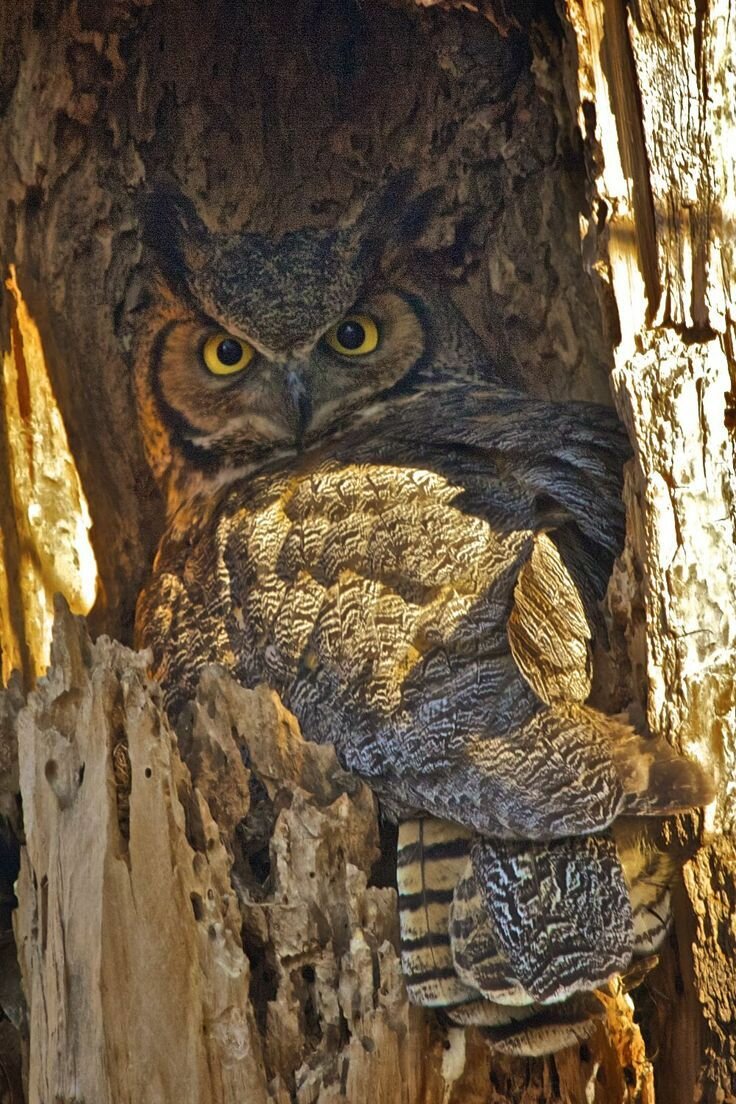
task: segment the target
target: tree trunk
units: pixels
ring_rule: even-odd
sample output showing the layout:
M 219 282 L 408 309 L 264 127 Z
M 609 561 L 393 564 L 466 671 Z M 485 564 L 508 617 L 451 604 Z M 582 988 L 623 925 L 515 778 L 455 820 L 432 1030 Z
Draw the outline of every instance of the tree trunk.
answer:
M 24 703 L 16 683 L 0 699 L 0 807 L 23 837 L 14 924 L 29 1014 L 0 975 L 0 1003 L 19 1030 L 0 1020 L 0 1101 L 104 1101 L 450 1104 L 736 1100 L 734 933 L 733 785 L 736 753 L 732 667 L 736 631 L 731 300 L 734 175 L 733 23 L 726 4 L 560 0 L 558 4 L 447 4 L 337 0 L 145 3 L 27 2 L 0 8 L 0 158 L 3 380 L 0 395 L 0 641 L 5 679 L 17 666 L 29 690 L 52 656 L 51 674 Z M 330 750 L 305 743 L 270 692 L 245 690 L 211 669 L 180 732 L 172 734 L 141 658 L 129 651 L 134 600 L 160 534 L 161 506 L 142 457 L 130 388 L 129 313 L 139 300 L 139 198 L 152 181 L 173 178 L 215 228 L 248 226 L 269 233 L 334 222 L 362 200 L 387 170 L 414 168 L 417 189 L 442 184 L 441 198 L 419 251 L 509 373 L 539 395 L 615 401 L 636 449 L 627 477 L 628 539 L 608 594 L 613 631 L 607 704 L 645 715 L 651 728 L 718 771 L 722 795 L 707 815 L 705 843 L 685 872 L 675 931 L 658 967 L 633 994 L 617 993 L 591 1043 L 539 1061 L 512 1060 L 490 1051 L 477 1032 L 451 1029 L 407 1003 L 399 967 L 390 837 L 365 786 L 340 771 Z M 55 592 L 88 619 L 97 643 L 60 603 L 50 653 Z M 236 835 L 249 859 L 232 863 Z

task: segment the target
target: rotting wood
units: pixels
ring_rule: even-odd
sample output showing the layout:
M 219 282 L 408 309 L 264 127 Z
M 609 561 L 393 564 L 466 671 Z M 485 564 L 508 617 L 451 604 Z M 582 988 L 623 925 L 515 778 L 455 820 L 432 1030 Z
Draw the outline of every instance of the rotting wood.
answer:
M 395 891 L 368 885 L 378 851 L 374 799 L 366 787 L 339 769 L 331 749 L 303 743 L 293 721 L 268 691 L 246 691 L 217 671 L 205 674 L 184 741 L 194 773 L 182 762 L 154 686 L 146 679 L 144 658 L 105 638 L 92 645 L 82 622 L 58 607 L 51 670 L 17 719 L 26 840 L 21 869 L 16 932 L 30 1008 L 29 1101 L 143 1102 L 329 1101 L 346 1094 L 351 1101 L 457 1101 L 470 1099 L 463 1086 L 478 1074 L 466 1071 L 462 1031 L 446 1051 L 446 1038 L 408 1006 L 396 952 Z M 239 901 L 231 884 L 232 853 L 226 842 L 250 830 L 261 866 L 239 870 Z M 113 753 L 123 746 L 129 766 L 125 815 L 122 819 Z M 488 1058 L 484 1045 L 470 1039 L 468 1046 L 487 1068 Z M 211 815 L 211 806 L 222 816 L 220 830 Z

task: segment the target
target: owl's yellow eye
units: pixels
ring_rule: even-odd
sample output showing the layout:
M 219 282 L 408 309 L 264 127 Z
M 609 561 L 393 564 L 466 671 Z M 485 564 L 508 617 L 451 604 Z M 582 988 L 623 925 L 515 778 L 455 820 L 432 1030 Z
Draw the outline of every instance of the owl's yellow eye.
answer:
M 219 376 L 225 376 L 234 374 L 243 370 L 251 360 L 254 354 L 254 349 L 246 342 L 223 331 L 209 337 L 205 343 L 202 354 L 207 369 L 212 373 Z
M 372 352 L 376 349 L 379 339 L 379 333 L 375 322 L 368 315 L 362 314 L 348 315 L 325 335 L 326 342 L 332 349 L 344 356 L 361 356 Z

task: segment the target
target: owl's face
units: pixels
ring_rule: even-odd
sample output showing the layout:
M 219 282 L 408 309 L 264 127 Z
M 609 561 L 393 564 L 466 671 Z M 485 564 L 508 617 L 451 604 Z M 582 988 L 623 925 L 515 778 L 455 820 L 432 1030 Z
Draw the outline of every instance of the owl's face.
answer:
M 161 413 L 188 454 L 203 450 L 212 458 L 226 455 L 231 462 L 244 463 L 277 448 L 302 448 L 345 419 L 346 415 L 399 383 L 420 359 L 423 349 L 423 331 L 413 307 L 399 289 L 383 288 L 364 292 L 353 304 L 332 304 L 319 316 L 284 333 L 225 303 L 209 299 L 207 312 L 179 304 L 175 315 L 163 325 L 153 367 Z M 285 288 L 273 287 L 273 306 L 287 313 L 289 300 Z
M 159 271 L 151 303 L 139 326 L 135 359 L 137 393 L 146 446 L 154 472 L 167 489 L 171 508 L 209 481 L 230 479 L 282 452 L 305 450 L 346 426 L 354 414 L 414 385 L 426 360 L 428 337 L 425 313 L 413 289 L 386 275 L 375 228 L 387 229 L 384 213 L 375 206 L 348 228 L 329 231 L 302 230 L 273 241 L 254 234 L 223 235 L 208 232 L 188 202 L 165 196 L 148 219 L 147 242 L 153 246 Z

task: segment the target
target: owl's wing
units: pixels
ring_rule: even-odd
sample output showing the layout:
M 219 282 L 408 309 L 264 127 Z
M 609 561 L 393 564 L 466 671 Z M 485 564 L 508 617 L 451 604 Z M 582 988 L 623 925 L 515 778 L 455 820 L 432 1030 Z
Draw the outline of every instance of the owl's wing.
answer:
M 687 853 L 675 853 L 661 830 L 650 832 L 640 820 L 620 821 L 615 836 L 575 838 L 550 844 L 506 843 L 482 839 L 451 822 L 424 818 L 404 821 L 399 826 L 397 868 L 401 929 L 402 967 L 412 1003 L 444 1008 L 451 1021 L 485 1027 L 494 1043 L 518 1053 L 549 1053 L 592 1031 L 589 1018 L 596 1013 L 595 1001 L 586 1001 L 588 992 L 617 972 L 636 973 L 661 944 L 671 917 L 670 888 Z
M 406 722 L 406 731 L 382 732 L 384 763 L 417 807 L 463 822 L 490 836 L 544 839 L 603 831 L 619 814 L 680 810 L 710 799 L 711 784 L 699 767 L 677 756 L 665 742 L 642 739 L 632 728 L 583 705 L 590 688 L 590 646 L 595 620 L 594 602 L 602 596 L 614 557 L 623 543 L 622 467 L 629 446 L 612 410 L 587 404 L 544 404 L 509 391 L 470 385 L 407 398 L 401 413 L 405 442 L 397 436 L 395 419 L 370 441 L 349 443 L 350 454 L 427 467 L 462 489 L 438 520 L 449 536 L 424 542 L 421 563 L 447 562 L 458 533 L 472 548 L 477 517 L 485 518 L 497 541 L 470 585 L 475 587 L 476 605 L 443 643 L 446 666 L 438 650 L 436 683 L 429 662 L 404 681 L 404 699 L 426 697 Z M 356 770 L 370 773 L 382 758 L 369 743 L 345 748 Z M 438 522 L 406 513 L 402 535 L 410 556 L 412 537 L 423 538 Z M 512 580 L 512 603 L 504 611 L 500 597 L 504 576 Z M 510 656 L 504 654 L 495 633 L 505 629 Z M 459 576 L 451 583 L 458 591 L 468 582 Z M 529 539 L 523 549 L 514 540 L 526 533 Z
M 572 519 L 608 569 L 623 545 L 625 515 L 622 500 L 623 464 L 632 454 L 627 436 L 613 409 L 596 404 L 581 402 L 550 403 L 538 401 L 516 391 L 477 384 L 449 385 L 409 396 L 403 402 L 400 420 L 392 410 L 374 428 L 376 438 L 389 438 L 392 451 L 403 445 L 417 459 L 430 454 L 434 470 L 443 471 L 443 456 L 447 457 L 446 469 L 451 476 L 465 459 L 477 458 L 477 471 L 494 469 L 504 481 L 534 498 L 542 528 L 547 512 L 553 525 Z M 482 493 L 472 497 L 482 511 Z
M 535 704 L 528 687 L 512 684 L 497 714 L 469 720 L 454 740 L 458 726 L 456 715 L 438 716 L 433 726 L 388 735 L 380 749 L 384 758 L 371 780 L 371 760 L 366 760 L 364 747 L 346 747 L 343 754 L 354 770 L 364 773 L 378 790 L 403 795 L 408 808 L 422 808 L 434 815 L 467 825 L 483 835 L 506 840 L 549 840 L 605 831 L 621 814 L 652 815 L 681 811 L 712 801 L 713 783 L 699 765 L 676 754 L 666 741 L 643 738 L 634 729 L 586 706 L 573 703 Z
M 471 850 L 473 875 L 499 949 L 524 989 L 538 1002 L 560 1000 L 581 989 L 593 989 L 605 983 L 614 974 L 623 972 L 631 963 L 634 935 L 631 902 L 614 842 L 608 835 L 567 838 L 540 844 L 528 841 L 495 841 L 476 837 Z
M 507 624 L 507 631 L 512 655 L 521 673 L 539 698 L 548 705 L 555 701 L 585 701 L 591 690 L 591 644 L 592 632 L 580 593 L 555 543 L 545 534 L 536 534 L 531 554 L 519 572 L 514 592 L 514 603 Z

